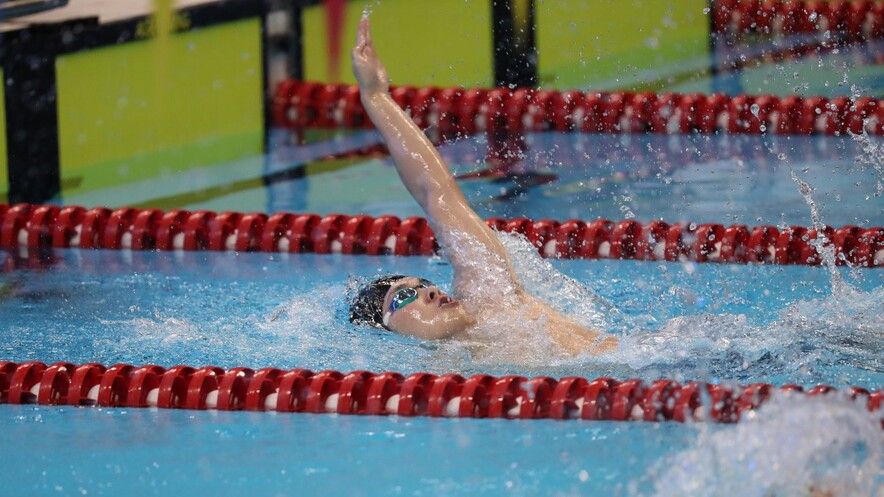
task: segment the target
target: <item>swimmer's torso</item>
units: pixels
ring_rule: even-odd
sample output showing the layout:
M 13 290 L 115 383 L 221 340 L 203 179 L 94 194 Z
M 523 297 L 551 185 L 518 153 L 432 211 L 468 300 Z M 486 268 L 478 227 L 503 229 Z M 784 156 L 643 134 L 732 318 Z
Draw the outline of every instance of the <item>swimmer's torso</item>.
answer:
M 476 325 L 467 330 L 467 339 L 482 341 L 485 336 L 499 344 L 503 341 L 517 355 L 521 349 L 534 350 L 545 337 L 554 348 L 563 352 L 563 356 L 570 357 L 586 353 L 597 354 L 606 352 L 616 349 L 618 343 L 616 339 L 603 333 L 581 326 L 538 299 L 521 291 L 502 299 L 491 300 L 483 298 L 467 297 L 460 301 L 467 311 L 475 319 Z M 506 337 L 500 337 L 500 333 L 505 333 Z
M 554 350 L 560 351 L 564 357 L 571 357 L 585 353 L 596 354 L 614 350 L 618 343 L 616 339 L 603 333 L 581 326 L 557 311 L 541 300 L 527 293 L 517 280 L 511 263 L 504 250 L 497 252 L 490 250 L 486 244 L 479 243 L 473 235 L 451 230 L 440 237 L 446 247 L 449 258 L 458 261 L 452 286 L 454 296 L 458 299 L 475 322 L 474 326 L 467 330 L 467 340 L 496 342 L 495 347 L 506 346 L 516 355 L 529 352 L 538 347 L 544 338 Z M 544 336 L 538 336 L 538 331 Z

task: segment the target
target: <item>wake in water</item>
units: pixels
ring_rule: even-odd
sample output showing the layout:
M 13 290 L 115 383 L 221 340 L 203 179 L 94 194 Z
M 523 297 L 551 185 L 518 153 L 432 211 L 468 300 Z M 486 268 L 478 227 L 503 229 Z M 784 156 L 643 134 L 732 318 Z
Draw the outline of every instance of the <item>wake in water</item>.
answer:
M 151 273 L 89 284 L 113 287 L 120 308 L 112 313 L 99 304 L 72 317 L 83 322 L 85 328 L 72 333 L 61 328 L 57 339 L 43 339 L 43 330 L 26 324 L 16 339 L 18 350 L 37 350 L 42 360 L 170 365 L 177 364 L 353 370 L 392 370 L 408 373 L 418 371 L 566 376 L 669 377 L 681 380 L 723 379 L 742 382 L 754 381 L 878 385 L 884 380 L 884 323 L 879 319 L 884 301 L 884 288 L 862 291 L 845 284 L 845 290 L 830 296 L 823 281 L 809 282 L 814 291 L 778 300 L 755 293 L 753 280 L 788 271 L 800 278 L 824 275 L 818 269 L 664 265 L 651 263 L 572 261 L 567 266 L 577 280 L 556 270 L 558 262 L 540 258 L 535 248 L 523 238 L 501 234 L 524 287 L 581 324 L 617 335 L 621 342 L 617 351 L 599 356 L 565 357 L 540 331 L 519 329 L 513 315 L 503 316 L 487 337 L 498 342 L 517 341 L 530 352 L 514 360 L 492 350 L 476 355 L 467 343 L 451 341 L 423 342 L 380 331 L 352 326 L 348 320 L 345 282 L 287 285 L 262 282 L 190 282 L 177 276 Z M 441 283 L 445 291 L 451 268 L 432 260 L 396 261 L 402 268 Z M 680 289 L 707 279 L 706 288 L 684 289 L 701 293 L 711 302 L 703 311 L 698 305 L 673 305 L 684 298 Z M 776 305 L 783 310 L 746 314 L 716 310 L 715 300 L 738 302 L 725 310 L 741 309 L 740 301 L 752 302 L 751 306 Z M 150 290 L 132 301 L 116 288 L 137 287 Z M 718 288 L 726 288 L 729 296 L 717 295 Z
M 644 480 L 653 481 L 653 496 L 681 496 L 704 497 L 730 496 L 759 497 L 884 497 L 884 433 L 881 429 L 881 412 L 871 413 L 864 407 L 865 398 L 857 402 L 837 395 L 812 397 L 788 395 L 780 393 L 737 425 L 724 428 L 707 424 L 694 425 L 698 435 L 692 447 L 665 459 L 648 472 Z M 635 482 L 636 488 L 645 482 Z
M 734 314 L 684 316 L 672 319 L 656 331 L 629 335 L 623 338 L 619 349 L 602 359 L 623 363 L 640 372 L 650 372 L 690 379 L 712 377 L 722 377 L 736 380 L 771 381 L 825 382 L 837 367 L 846 366 L 884 374 L 884 363 L 880 354 L 884 347 L 884 326 L 879 319 L 884 296 L 883 288 L 868 293 L 857 291 L 855 296 L 795 302 L 782 311 L 780 318 L 767 325 L 752 325 L 744 315 Z M 846 378 L 838 381 L 850 383 Z
M 784 308 L 777 319 L 767 324 L 754 324 L 743 314 L 699 314 L 671 318 L 655 329 L 649 330 L 647 316 L 625 316 L 577 282 L 558 273 L 548 262 L 539 258 L 528 242 L 510 236 L 508 245 L 520 276 L 525 276 L 526 286 L 542 297 L 552 295 L 551 303 L 565 303 L 560 310 L 591 326 L 601 326 L 606 330 L 623 331 L 620 347 L 612 353 L 597 357 L 581 357 L 571 361 L 549 362 L 578 373 L 581 368 L 605 373 L 609 371 L 697 379 L 721 377 L 737 380 L 774 379 L 781 375 L 797 382 L 796 374 L 805 376 L 807 381 L 819 380 L 826 375 L 821 370 L 846 365 L 884 374 L 884 360 L 879 353 L 884 347 L 884 325 L 879 318 L 884 301 L 884 287 L 867 292 L 855 289 L 844 283 L 837 293 L 817 299 L 795 301 Z M 719 285 L 734 285 L 726 281 L 718 281 Z M 655 302 L 647 302 L 649 308 L 655 307 Z M 625 365 L 633 371 L 621 371 Z
M 616 334 L 622 340 L 617 351 L 599 356 L 565 357 L 541 330 L 521 329 L 513 314 L 502 316 L 486 330 L 486 341 L 503 344 L 518 341 L 518 348 L 529 351 L 514 362 L 503 347 L 490 346 L 476 354 L 472 344 L 455 341 L 425 342 L 366 328 L 355 328 L 348 322 L 346 290 L 341 282 L 313 288 L 265 310 L 240 309 L 234 304 L 224 304 L 232 297 L 227 291 L 210 301 L 212 306 L 178 314 L 164 309 L 129 319 L 104 320 L 87 359 L 107 362 L 213 364 L 225 367 L 240 366 L 306 367 L 313 369 L 356 369 L 471 373 L 475 372 L 624 377 L 671 377 L 678 379 L 753 381 L 848 384 L 857 382 L 856 371 L 869 372 L 859 383 L 884 380 L 884 324 L 880 319 L 884 288 L 861 292 L 845 284 L 843 292 L 790 302 L 773 319 L 766 322 L 737 313 L 671 315 L 670 292 L 681 284 L 662 278 L 625 284 L 627 295 L 618 292 L 612 299 L 620 305 L 636 299 L 627 315 L 589 288 L 608 288 L 608 281 L 582 283 L 559 272 L 550 261 L 539 257 L 535 248 L 523 238 L 501 234 L 525 288 L 583 325 Z M 738 296 L 746 278 L 727 281 L 726 275 L 707 285 L 730 287 Z M 443 283 L 447 266 L 431 263 L 422 272 Z M 854 376 L 840 377 L 839 368 L 847 368 Z M 635 295 L 628 288 L 642 284 L 642 291 Z M 279 298 L 270 294 L 252 299 Z M 647 265 L 647 271 L 657 271 L 656 266 Z

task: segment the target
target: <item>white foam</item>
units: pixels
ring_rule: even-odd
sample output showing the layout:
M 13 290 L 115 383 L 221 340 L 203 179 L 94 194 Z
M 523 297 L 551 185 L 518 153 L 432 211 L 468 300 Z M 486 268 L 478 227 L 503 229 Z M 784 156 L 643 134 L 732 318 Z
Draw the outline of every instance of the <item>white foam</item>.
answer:
M 656 331 L 635 333 L 622 336 L 619 349 L 597 358 L 597 362 L 628 365 L 632 369 L 656 368 L 664 375 L 705 376 L 714 368 L 731 377 L 736 374 L 757 375 L 771 374 L 775 371 L 809 375 L 816 368 L 837 363 L 880 371 L 884 370 L 884 361 L 880 354 L 884 344 L 884 323 L 880 319 L 880 310 L 884 302 L 884 287 L 865 292 L 845 285 L 849 289 L 819 299 L 799 300 L 785 307 L 776 320 L 765 324 L 754 324 L 743 314 L 707 314 L 684 316 L 669 319 Z
M 735 426 L 724 427 L 707 424 L 693 425 L 699 433 L 693 446 L 659 462 L 646 476 L 654 482 L 654 496 L 671 496 L 676 495 L 709 496 L 779 497 L 812 495 L 810 489 L 839 496 L 881 496 L 884 488 L 880 477 L 884 468 L 884 431 L 880 429 L 881 411 L 870 413 L 865 409 L 864 400 L 854 403 L 844 396 L 823 396 L 813 397 L 777 394 L 769 402 Z

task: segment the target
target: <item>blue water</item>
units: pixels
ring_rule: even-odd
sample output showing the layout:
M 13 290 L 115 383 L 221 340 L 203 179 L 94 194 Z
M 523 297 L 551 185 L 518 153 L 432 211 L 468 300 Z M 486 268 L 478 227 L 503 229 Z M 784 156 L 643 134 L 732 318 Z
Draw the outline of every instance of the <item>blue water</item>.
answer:
M 493 495 L 548 495 L 558 491 L 589 495 L 598 491 L 613 492 L 641 474 L 662 453 L 657 441 L 661 437 L 673 442 L 670 449 L 690 443 L 696 429 L 673 424 L 575 423 L 413 418 L 350 417 L 331 415 L 279 415 L 256 413 L 115 410 L 5 406 L 0 412 L 1 441 L 20 440 L 14 459 L 8 457 L 0 469 L 6 495 L 196 495 L 441 495 L 464 494 Z
M 173 365 L 177 364 L 413 372 L 417 371 L 657 379 L 847 385 L 876 389 L 884 385 L 884 323 L 884 271 L 840 268 L 846 286 L 833 290 L 832 277 L 824 268 L 611 261 L 545 261 L 528 254 L 518 240 L 505 239 L 526 287 L 573 317 L 621 336 L 621 349 L 607 356 L 565 359 L 541 346 L 528 365 L 474 356 L 460 343 L 425 343 L 350 326 L 346 321 L 346 293 L 355 281 L 390 272 L 421 275 L 448 287 L 452 268 L 437 258 L 211 253 L 170 253 L 58 250 L 45 255 L 43 264 L 32 263 L 36 254 L 0 251 L 0 267 L 15 268 L 0 274 L 0 359 Z M 784 489 L 776 495 L 805 495 L 808 487 L 791 488 L 787 480 L 837 484 L 851 495 L 876 495 L 884 469 L 877 421 L 844 400 L 815 403 L 786 398 L 741 426 L 413 419 L 271 414 L 0 406 L 0 447 L 15 447 L 0 465 L 1 495 L 166 495 L 170 493 L 285 495 L 764 495 L 768 489 Z M 814 197 L 826 224 L 884 225 L 884 200 L 874 195 L 879 172 L 854 161 L 865 152 L 852 138 L 681 137 L 531 134 L 508 164 L 488 155 L 488 137 L 478 136 L 442 148 L 458 175 L 505 166 L 502 177 L 461 180 L 462 187 L 483 217 L 596 218 L 762 224 L 810 225 L 810 211 L 789 176 L 790 169 L 815 186 Z M 234 194 L 179 205 L 188 208 L 419 215 L 384 159 L 358 159 L 339 168 L 304 158 L 305 176 Z M 302 162 L 277 156 L 236 174 L 259 175 Z M 842 473 L 864 475 L 859 483 L 833 479 L 819 465 L 833 457 L 845 464 Z M 802 478 L 765 473 L 776 460 L 787 461 Z M 81 203 L 97 205 L 128 192 L 103 190 Z M 329 201 L 339 189 L 363 184 L 362 192 Z M 351 136 L 329 147 L 354 147 Z M 559 271 L 576 281 L 562 286 Z M 147 200 L 162 186 L 144 189 Z M 720 447 L 734 447 L 740 459 Z
M 838 269 L 848 286 L 834 291 L 830 274 L 822 268 L 621 261 L 551 261 L 553 268 L 579 282 L 563 288 L 535 258 L 517 256 L 515 262 L 531 290 L 581 321 L 587 309 L 609 311 L 597 325 L 621 337 L 621 350 L 608 356 L 563 359 L 545 350 L 528 366 L 474 357 L 459 344 L 428 344 L 347 325 L 344 297 L 351 282 L 389 272 L 422 275 L 447 287 L 452 269 L 438 259 L 264 254 L 115 252 L 63 250 L 47 254 L 49 263 L 31 264 L 32 253 L 1 252 L 0 277 L 0 360 L 202 365 L 414 372 L 418 371 L 655 379 L 848 385 L 877 389 L 884 385 L 884 271 Z M 884 432 L 878 419 L 844 399 L 778 397 L 739 425 L 478 420 L 0 405 L 0 495 L 404 495 L 807 496 L 811 486 L 848 496 L 884 496 Z M 459 182 L 481 217 L 573 218 L 735 224 L 810 225 L 810 211 L 790 177 L 790 170 L 815 187 L 814 198 L 827 225 L 884 225 L 884 197 L 874 195 L 881 182 L 880 161 L 852 137 L 665 136 L 534 133 L 523 138 L 477 135 L 440 147 L 456 175 L 492 174 Z M 285 132 L 275 135 L 269 156 L 178 172 L 115 188 L 61 195 L 65 204 L 276 212 L 281 211 L 409 216 L 422 214 L 384 157 L 328 159 L 380 142 L 376 133 L 346 131 L 333 138 L 293 147 Z M 666 91 L 828 95 L 880 95 L 884 86 L 875 44 L 675 82 Z
M 4 276 L 6 296 L 0 301 L 0 314 L 7 337 L 0 351 L 10 360 L 175 364 L 353 370 L 357 369 L 444 372 L 532 373 L 550 375 L 672 377 L 694 380 L 785 381 L 875 387 L 884 383 L 884 368 L 880 356 L 884 328 L 875 314 L 884 298 L 884 275 L 875 270 L 844 272 L 856 293 L 833 299 L 826 271 L 811 267 L 698 265 L 618 261 L 556 261 L 555 267 L 619 310 L 599 326 L 624 337 L 623 351 L 606 360 L 588 357 L 563 360 L 553 351 L 540 350 L 539 362 L 517 365 L 472 358 L 465 347 L 447 343 L 439 345 L 351 327 L 346 318 L 346 295 L 349 282 L 395 271 L 425 276 L 446 287 L 451 277 L 450 267 L 433 258 L 205 253 L 140 253 L 66 250 L 57 252 L 54 266 L 38 273 L 24 269 Z M 545 283 L 545 273 L 524 275 L 537 294 L 555 302 L 564 298 L 560 288 Z M 526 263 L 517 257 L 517 267 Z
M 397 270 L 447 281 L 451 267 L 429 258 L 210 253 L 144 253 L 56 250 L 54 264 L 42 270 L 22 269 L 3 274 L 4 296 L 0 303 L 3 359 L 115 363 L 204 365 L 416 372 L 472 372 L 658 378 L 689 380 L 855 385 L 877 388 L 884 383 L 884 369 L 880 361 L 882 330 L 879 311 L 884 300 L 881 270 L 843 271 L 856 293 L 832 298 L 827 273 L 819 268 L 680 264 L 619 261 L 557 261 L 555 266 L 619 308 L 624 316 L 611 320 L 612 332 L 628 334 L 619 353 L 608 359 L 586 357 L 525 367 L 472 360 L 466 350 L 452 345 L 432 346 L 386 334 L 352 328 L 343 322 L 343 297 L 349 279 Z M 785 430 L 799 430 L 782 443 L 839 434 L 851 444 L 877 443 L 855 427 L 831 427 L 830 416 L 847 415 L 861 429 L 871 425 L 873 437 L 881 432 L 860 407 L 846 407 L 842 401 L 822 406 L 784 405 L 748 434 L 738 428 L 696 424 L 414 419 L 317 415 L 1 406 L 0 444 L 17 450 L 0 465 L 0 476 L 11 494 L 164 495 L 170 492 L 273 495 L 550 495 L 564 492 L 579 495 L 669 495 L 667 488 L 691 489 L 695 482 L 713 480 L 720 467 L 737 463 L 725 454 L 710 467 L 705 454 L 723 442 L 761 460 L 772 457 L 763 446 Z M 867 456 L 864 448 L 847 473 L 864 463 L 881 473 L 880 445 Z M 819 462 L 812 454 L 829 449 L 828 437 L 792 464 L 813 470 Z M 669 461 L 691 461 L 699 470 L 683 475 Z M 723 472 L 724 483 L 740 489 L 740 478 Z M 793 424 L 796 413 L 813 418 Z M 638 328 L 619 329 L 625 321 Z
M 662 219 L 671 223 L 682 222 L 734 224 L 809 225 L 809 210 L 790 178 L 790 168 L 817 189 L 815 195 L 828 225 L 880 225 L 884 219 L 884 199 L 875 195 L 881 174 L 870 165 L 856 162 L 858 157 L 869 155 L 853 137 L 781 137 L 685 135 L 624 135 L 572 133 L 532 133 L 523 138 L 476 135 L 440 147 L 442 156 L 463 179 L 458 183 L 480 216 L 595 220 L 601 218 L 619 220 L 631 217 L 641 222 Z M 411 216 L 423 214 L 401 183 L 389 158 L 380 157 L 330 159 L 326 156 L 351 152 L 381 140 L 374 132 L 342 132 L 336 138 L 298 147 L 281 138 L 268 157 L 184 172 L 170 176 L 63 198 L 64 203 L 89 206 L 140 206 L 249 212 L 300 212 Z M 468 174 L 498 172 L 497 176 L 467 179 Z M 880 147 L 881 139 L 873 136 L 872 143 Z
M 827 41 L 828 32 L 825 36 L 813 35 L 801 35 L 780 37 L 730 46 L 726 43 L 720 43 L 714 56 L 718 69 L 718 74 L 698 77 L 671 85 L 665 90 L 676 92 L 720 92 L 732 95 L 743 94 L 761 95 L 770 94 L 783 97 L 791 95 L 836 97 L 841 96 L 850 96 L 857 92 L 864 96 L 880 98 L 884 91 L 884 72 L 879 55 L 884 44 L 879 40 L 857 45 L 823 48 L 799 57 L 793 57 L 774 63 L 757 61 L 760 56 L 785 53 L 789 48 L 807 44 L 812 45 Z M 742 69 L 734 69 L 734 63 L 742 65 Z

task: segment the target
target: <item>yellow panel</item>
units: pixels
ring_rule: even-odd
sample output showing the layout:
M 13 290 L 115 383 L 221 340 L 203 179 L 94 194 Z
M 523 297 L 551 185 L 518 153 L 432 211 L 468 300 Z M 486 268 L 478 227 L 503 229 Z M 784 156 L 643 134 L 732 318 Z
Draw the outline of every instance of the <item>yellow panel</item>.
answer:
M 394 84 L 453 86 L 490 86 L 493 82 L 493 59 L 491 9 L 489 0 L 386 0 L 382 2 L 358 0 L 346 2 L 346 12 L 340 54 L 340 62 L 337 69 L 340 82 L 355 83 L 350 67 L 350 48 L 354 45 L 356 26 L 366 5 L 370 5 L 375 43 Z M 328 37 L 325 8 L 321 5 L 305 8 L 303 14 L 305 79 L 312 81 L 333 81 L 331 75 Z
M 659 87 L 665 86 L 667 80 L 678 79 L 706 68 L 709 64 L 709 16 L 703 11 L 709 6 L 706 0 L 558 0 L 553 2 L 536 2 L 539 71 L 542 86 L 561 89 L 582 88 L 647 88 L 650 81 L 659 80 Z
M 0 202 L 6 202 L 8 198 L 9 187 L 8 180 L 8 159 L 6 137 L 5 95 L 5 78 L 1 69 L 0 72 Z
M 56 62 L 60 156 L 63 193 L 73 193 L 178 172 L 188 168 L 233 160 L 261 153 L 263 148 L 263 92 L 260 23 L 259 19 L 248 19 L 176 34 L 161 42 L 154 40 L 132 42 L 59 57 Z

